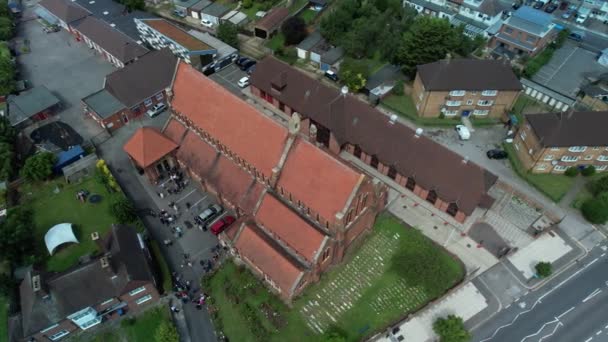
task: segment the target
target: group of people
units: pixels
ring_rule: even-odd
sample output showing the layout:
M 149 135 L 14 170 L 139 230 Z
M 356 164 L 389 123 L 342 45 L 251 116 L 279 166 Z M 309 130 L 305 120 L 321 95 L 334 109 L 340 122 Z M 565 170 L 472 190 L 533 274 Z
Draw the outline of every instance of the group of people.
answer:
M 184 281 L 179 274 L 174 272 L 173 275 L 175 286 L 174 284 L 175 295 L 177 299 L 182 301 L 183 304 L 188 304 L 186 303 L 191 302 L 196 305 L 196 308 L 200 310 L 205 303 L 205 301 L 208 297 L 208 294 L 197 289 L 193 289 L 189 280 Z M 179 312 L 178 308 L 172 305 L 170 309 L 174 312 Z

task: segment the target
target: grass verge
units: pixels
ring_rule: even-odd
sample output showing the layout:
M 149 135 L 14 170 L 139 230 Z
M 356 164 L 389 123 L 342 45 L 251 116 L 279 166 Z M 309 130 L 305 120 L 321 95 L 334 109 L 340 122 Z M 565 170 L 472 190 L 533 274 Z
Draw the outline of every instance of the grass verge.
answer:
M 425 118 L 419 117 L 413 101 L 409 95 L 396 95 L 392 94 L 381 100 L 381 105 L 394 112 L 398 115 L 420 126 L 435 127 L 451 127 L 460 123 L 459 117 L 451 118 Z
M 556 174 L 535 174 L 530 172 L 523 167 L 512 144 L 503 143 L 504 150 L 507 151 L 509 160 L 514 171 L 522 178 L 546 196 L 556 203 L 559 202 L 571 187 L 575 179 L 564 175 Z
M 8 340 L 8 315 L 9 305 L 8 300 L 5 296 L 0 296 L 0 342 L 7 342 Z
M 163 293 L 169 293 L 172 289 L 172 281 L 171 272 L 167 263 L 160 249 L 158 242 L 154 240 L 150 240 L 150 245 L 152 252 L 154 258 L 159 271 L 159 274 L 161 278 L 161 282 L 162 288 Z

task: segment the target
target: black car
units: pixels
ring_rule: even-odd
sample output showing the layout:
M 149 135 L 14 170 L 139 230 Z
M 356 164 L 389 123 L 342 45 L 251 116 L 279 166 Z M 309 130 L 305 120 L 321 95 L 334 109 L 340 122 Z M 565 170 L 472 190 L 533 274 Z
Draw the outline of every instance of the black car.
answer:
M 251 75 L 254 71 L 256 67 L 256 64 L 254 64 L 246 70 L 246 73 L 249 75 Z
M 486 152 L 488 158 L 491 159 L 506 159 L 508 156 L 507 152 L 503 150 L 497 149 L 493 149 Z
M 338 81 L 338 76 L 335 72 L 331 70 L 327 70 L 326 72 L 325 70 L 324 76 L 333 81 L 336 82 Z
M 240 65 L 240 69 L 243 70 L 243 71 L 248 69 L 255 65 L 257 62 L 254 60 L 249 60 Z
M 553 13 L 558 7 L 559 6 L 555 4 L 551 4 L 545 8 L 545 12 L 548 13 Z
M 536 9 L 542 9 L 542 8 L 544 5 L 545 4 L 541 1 L 538 1 L 534 3 L 533 8 Z
M 241 57 L 240 59 L 239 57 L 235 63 L 238 66 L 242 66 L 243 64 L 248 62 L 252 60 L 246 57 Z

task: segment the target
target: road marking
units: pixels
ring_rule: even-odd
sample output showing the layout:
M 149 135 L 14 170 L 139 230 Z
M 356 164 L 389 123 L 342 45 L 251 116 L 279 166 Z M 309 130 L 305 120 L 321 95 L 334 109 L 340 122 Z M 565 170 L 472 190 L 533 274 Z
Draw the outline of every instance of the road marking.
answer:
M 512 305 L 510 304 L 506 306 L 505 309 L 507 309 Z
M 608 329 L 608 325 L 607 326 L 606 324 L 605 329 Z
M 538 301 L 539 302 L 545 297 L 550 294 L 557 289 L 584 270 L 587 266 L 584 266 L 586 267 L 580 269 L 561 282 L 552 289 L 548 291 L 539 298 Z
M 548 325 L 557 322 L 558 324 L 556 325 L 562 325 L 562 324 L 556 316 L 555 319 L 552 321 L 545 323 L 541 327 L 536 333 L 529 335 L 525 336 L 521 341 L 522 342 L 531 337 L 538 335 L 544 328 L 544 327 Z
M 602 290 L 599 289 L 599 288 L 595 290 L 584 299 L 582 301 L 583 303 L 591 299 L 602 291 Z
M 520 315 L 524 314 L 533 310 L 536 305 L 536 302 L 535 304 L 531 309 L 523 311 L 517 314 L 511 322 L 507 324 L 503 325 L 496 329 L 494 333 L 489 337 L 485 339 L 480 341 L 481 342 L 489 341 L 490 340 L 495 337 L 499 330 L 500 331 L 502 329 L 511 325 L 517 320 Z
M 559 327 L 559 326 L 564 325 L 560 322 L 557 323 L 555 327 L 551 333 L 541 337 L 539 340 L 539 342 L 541 342 L 546 338 L 552 336 Z
M 598 258 L 596 258 L 593 260 L 585 266 L 585 268 L 590 266 L 596 262 L 597 260 L 598 262 Z
M 191 190 L 188 194 L 185 195 L 181 198 L 177 200 L 176 199 L 176 203 L 177 203 L 185 199 L 190 195 L 196 191 L 196 189 Z
M 607 254 L 605 253 L 603 253 L 602 252 L 601 257 L 603 257 Z
M 602 332 L 602 330 L 598 330 L 600 331 L 596 332 L 596 335 L 600 335 Z
M 594 338 L 592 337 L 591 337 L 586 340 L 584 341 L 587 342 L 588 342 L 592 340 Z
M 560 319 L 565 315 L 573 310 L 574 310 L 575 307 L 572 307 L 566 311 L 558 316 L 556 317 L 559 319 Z
M 207 198 L 206 194 L 205 196 L 198 201 L 194 203 L 191 207 L 192 208 L 193 208 L 199 203 L 203 201 L 203 200 Z

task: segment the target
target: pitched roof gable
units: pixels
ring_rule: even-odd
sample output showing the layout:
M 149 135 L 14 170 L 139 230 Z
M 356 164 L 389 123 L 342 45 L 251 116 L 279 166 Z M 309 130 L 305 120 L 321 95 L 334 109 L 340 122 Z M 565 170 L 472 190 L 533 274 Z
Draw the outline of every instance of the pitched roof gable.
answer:
M 556 147 L 589 146 L 595 147 L 602 146 L 608 146 L 608 135 L 605 130 L 608 125 L 608 111 L 592 111 L 588 112 L 554 113 L 530 114 L 525 115 L 525 119 L 530 125 L 537 136 L 541 145 L 547 147 Z
M 145 168 L 153 164 L 169 153 L 176 149 L 178 145 L 168 138 L 155 128 L 151 127 L 140 127 L 125 144 L 123 148 L 127 153 L 140 167 Z
M 73 4 L 68 1 L 64 0 L 42 0 L 38 4 L 46 9 L 54 15 L 68 24 L 72 22 L 83 18 L 91 14 L 90 12 L 83 8 L 79 6 Z
M 172 105 L 173 109 L 190 120 L 198 127 L 220 142 L 265 175 L 270 176 L 273 168 L 277 165 L 283 150 L 288 134 L 286 128 L 261 114 L 255 108 L 185 63 L 180 63 L 174 80 Z

